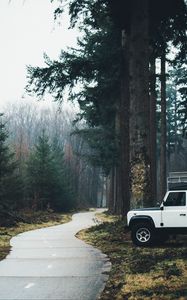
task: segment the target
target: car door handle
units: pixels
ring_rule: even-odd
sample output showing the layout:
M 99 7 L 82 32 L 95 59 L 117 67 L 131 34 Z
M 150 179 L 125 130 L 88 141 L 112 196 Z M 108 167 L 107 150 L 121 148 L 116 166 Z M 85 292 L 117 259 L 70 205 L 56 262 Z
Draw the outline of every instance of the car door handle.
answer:
M 184 214 L 180 214 L 180 216 L 186 216 L 185 212 Z

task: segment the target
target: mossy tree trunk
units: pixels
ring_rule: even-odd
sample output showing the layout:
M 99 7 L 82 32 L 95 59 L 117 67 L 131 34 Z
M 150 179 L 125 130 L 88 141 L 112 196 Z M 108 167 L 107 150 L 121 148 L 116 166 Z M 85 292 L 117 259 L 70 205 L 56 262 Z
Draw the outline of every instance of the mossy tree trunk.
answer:
M 151 189 L 150 150 L 150 109 L 149 86 L 149 29 L 148 6 L 148 0 L 133 0 L 133 10 L 131 24 L 131 34 L 130 65 L 131 87 L 130 94 L 131 92 L 130 115 L 130 138 L 132 185 L 133 197 L 144 206 L 149 206 L 151 202 Z

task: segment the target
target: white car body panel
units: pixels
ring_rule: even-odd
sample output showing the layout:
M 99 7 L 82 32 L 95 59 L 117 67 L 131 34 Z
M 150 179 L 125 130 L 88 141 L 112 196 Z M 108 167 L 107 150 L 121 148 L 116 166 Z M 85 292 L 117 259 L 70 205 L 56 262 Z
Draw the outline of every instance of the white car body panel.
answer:
M 143 209 L 145 208 L 134 210 L 129 211 L 127 215 L 127 222 L 129 226 L 129 224 L 132 217 L 144 216 L 152 218 L 156 228 L 187 228 L 187 191 L 176 190 L 174 191 L 168 191 L 165 196 L 160 208 L 151 208 Z M 183 206 L 164 206 L 164 204 L 169 194 L 175 192 L 184 192 L 186 196 L 186 204 Z
M 164 208 L 162 212 L 162 218 L 164 226 L 164 227 L 173 228 L 183 227 L 183 228 L 187 227 L 187 192 L 183 191 L 184 192 L 186 193 L 186 205 L 184 206 L 164 206 Z M 164 198 L 163 205 L 167 198 L 169 194 L 169 193 L 178 192 L 182 192 L 179 190 L 175 190 L 177 191 L 168 191 L 166 194 Z
M 158 207 L 158 210 L 154 209 L 156 210 L 145 210 L 141 209 L 137 210 L 133 210 L 128 212 L 127 216 L 128 226 L 130 221 L 130 220 L 132 217 L 139 216 L 148 216 L 152 218 L 154 222 L 156 228 L 157 227 L 162 227 L 160 226 L 161 220 L 161 211 Z

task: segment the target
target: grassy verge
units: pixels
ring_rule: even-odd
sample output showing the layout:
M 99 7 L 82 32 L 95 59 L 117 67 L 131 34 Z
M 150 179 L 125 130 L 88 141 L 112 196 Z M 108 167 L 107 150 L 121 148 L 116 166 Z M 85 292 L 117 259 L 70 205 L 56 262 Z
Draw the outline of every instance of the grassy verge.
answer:
M 112 264 L 112 268 L 110 274 L 109 279 L 103 292 L 100 299 L 105 300 L 113 299 L 122 300 L 128 299 L 129 300 L 146 300 L 150 299 L 159 300 L 174 300 L 178 299 L 182 300 L 187 299 L 187 237 L 185 236 L 176 238 L 178 240 L 170 240 L 164 245 L 159 247 L 145 248 L 136 247 L 132 244 L 129 231 L 124 228 L 124 224 L 115 217 L 112 221 L 109 217 L 110 222 L 106 222 L 102 224 L 80 232 L 78 237 L 100 249 L 104 253 L 108 255 Z M 105 213 L 101 218 L 105 220 L 109 219 Z
M 57 225 L 69 222 L 71 219 L 71 215 L 69 214 L 63 214 L 51 212 L 46 211 L 46 212 L 41 211 L 37 212 L 29 211 L 25 211 L 21 213 L 26 221 L 27 219 L 27 223 L 17 223 L 17 226 L 13 227 L 6 228 L 4 227 L 0 227 L 0 260 L 4 259 L 9 252 L 10 250 L 10 239 L 14 236 L 20 233 L 31 230 Z

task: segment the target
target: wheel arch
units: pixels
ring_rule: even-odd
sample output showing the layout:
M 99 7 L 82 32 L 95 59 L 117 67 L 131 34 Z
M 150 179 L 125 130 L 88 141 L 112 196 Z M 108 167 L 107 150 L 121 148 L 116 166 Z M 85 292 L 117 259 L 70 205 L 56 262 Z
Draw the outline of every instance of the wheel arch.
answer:
M 147 216 L 141 215 L 143 216 L 133 216 L 130 220 L 129 224 L 129 228 L 132 229 L 133 225 L 135 225 L 139 223 L 144 223 L 144 222 L 150 225 L 154 228 L 155 228 L 155 224 L 152 218 L 153 217 Z

